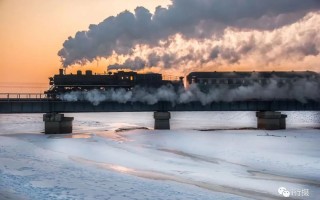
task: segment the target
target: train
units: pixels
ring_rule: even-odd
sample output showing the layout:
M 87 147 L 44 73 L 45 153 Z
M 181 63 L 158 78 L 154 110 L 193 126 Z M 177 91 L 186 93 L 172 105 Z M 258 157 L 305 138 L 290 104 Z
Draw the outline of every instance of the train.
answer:
M 118 71 L 113 73 L 109 72 L 105 74 L 93 74 L 92 70 L 87 70 L 83 74 L 81 70 L 78 70 L 76 74 L 66 74 L 64 69 L 59 69 L 59 73 L 49 78 L 49 83 L 50 87 L 45 93 L 48 98 L 58 98 L 62 94 L 74 91 L 89 91 L 95 89 L 105 91 L 112 88 L 116 89 L 119 88 L 123 88 L 129 91 L 136 86 L 152 88 L 159 88 L 165 85 L 170 85 L 177 89 L 183 86 L 183 76 L 178 80 L 164 80 L 162 74 L 156 73 L 145 73 L 143 74 L 132 71 Z
M 271 82 L 276 83 L 278 87 L 285 86 L 292 86 L 295 84 L 301 84 L 301 82 L 312 82 L 320 84 L 320 74 L 316 72 L 310 71 L 264 71 L 258 72 L 254 71 L 248 72 L 239 72 L 235 71 L 231 72 L 219 72 L 216 71 L 212 72 L 192 72 L 187 75 L 187 85 L 197 84 L 200 89 L 205 92 L 213 88 L 222 88 L 220 87 L 229 88 L 237 88 L 243 86 L 245 87 L 256 84 L 263 86 L 270 84 Z
M 278 84 L 282 85 L 289 84 L 293 84 L 299 81 L 312 81 L 320 83 L 320 77 L 319 73 L 308 71 L 281 71 L 259 72 L 251 71 L 253 72 L 235 72 L 237 71 L 229 72 L 190 72 L 186 77 L 186 81 L 184 84 L 184 77 L 180 76 L 178 80 L 165 80 L 162 74 L 156 73 L 147 73 L 143 74 L 132 71 L 124 71 L 110 72 L 103 74 L 93 74 L 92 70 L 87 70 L 83 74 L 81 70 L 78 70 L 76 74 L 66 74 L 64 69 L 59 69 L 59 73 L 49 78 L 50 89 L 44 92 L 50 98 L 58 98 L 59 95 L 73 91 L 89 91 L 95 89 L 104 91 L 112 88 L 116 89 L 119 88 L 123 88 L 127 90 L 131 90 L 136 86 L 151 88 L 155 89 L 167 85 L 171 85 L 177 90 L 182 88 L 187 88 L 191 85 L 196 84 L 204 93 L 213 88 L 225 87 L 232 88 L 243 86 L 247 86 L 255 84 L 265 85 L 270 83 L 271 80 L 276 80 Z

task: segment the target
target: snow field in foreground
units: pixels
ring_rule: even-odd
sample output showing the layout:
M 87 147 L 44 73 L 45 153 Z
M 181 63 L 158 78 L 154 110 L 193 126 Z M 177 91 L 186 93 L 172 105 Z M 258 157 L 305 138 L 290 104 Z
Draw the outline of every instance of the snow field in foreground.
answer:
M 113 131 L 122 128 L 134 129 L 140 127 L 152 128 L 153 124 L 152 113 L 120 113 L 68 114 L 75 117 L 73 137 L 62 135 L 50 136 L 42 134 L 43 124 L 41 115 L 0 115 L 0 199 L 155 199 L 272 199 L 283 198 L 278 193 L 278 188 L 282 186 L 291 191 L 309 189 L 309 199 L 317 199 L 320 195 L 320 146 L 320 130 L 313 128 L 319 125 L 319 112 L 308 112 L 301 114 L 294 112 L 288 113 L 288 130 L 279 131 L 239 130 L 222 130 L 200 131 L 198 129 L 222 129 L 255 127 L 255 114 L 250 112 L 208 113 L 172 113 L 171 131 L 137 130 L 119 132 Z

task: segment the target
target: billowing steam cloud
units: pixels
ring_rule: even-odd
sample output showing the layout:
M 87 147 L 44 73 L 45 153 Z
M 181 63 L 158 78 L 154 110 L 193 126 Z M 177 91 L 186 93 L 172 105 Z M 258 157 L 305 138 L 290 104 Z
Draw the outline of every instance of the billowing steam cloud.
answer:
M 204 105 L 214 102 L 227 102 L 247 100 L 257 99 L 264 100 L 279 100 L 284 99 L 297 100 L 303 103 L 310 100 L 320 101 L 320 85 L 319 81 L 313 80 L 301 79 L 290 83 L 282 84 L 281 80 L 276 79 L 270 79 L 266 85 L 262 85 L 257 83 L 247 86 L 242 86 L 231 89 L 228 86 L 216 88 L 211 88 L 209 91 L 205 92 L 199 89 L 198 85 L 193 84 L 187 89 L 181 88 L 177 90 L 170 85 L 163 86 L 157 89 L 137 87 L 130 91 L 123 89 L 112 89 L 105 91 L 94 90 L 87 92 L 76 91 L 64 94 L 60 96 L 61 99 L 67 101 L 88 101 L 96 105 L 104 101 L 110 101 L 122 103 L 133 102 L 140 102 L 152 105 L 160 101 L 167 101 L 172 103 L 173 105 L 181 103 L 187 103 L 195 101 L 199 101 Z
M 154 67 L 161 69 L 169 69 L 177 71 L 175 72 L 185 74 L 191 71 L 202 70 L 224 70 L 228 71 L 242 66 L 247 66 L 241 70 L 271 70 L 278 69 L 282 65 L 291 69 L 300 70 L 305 69 L 318 71 L 320 70 L 318 62 L 320 55 L 320 26 L 314 26 L 314 24 L 320 23 L 320 13 L 310 13 L 298 22 L 272 31 L 242 31 L 230 29 L 226 29 L 221 37 L 217 38 L 214 36 L 210 38 L 200 40 L 190 39 L 186 39 L 179 36 L 171 37 L 167 42 L 156 47 L 139 46 L 134 49 L 133 53 L 121 64 L 110 65 L 108 69 L 132 69 L 137 70 Z
M 106 19 L 98 25 L 90 25 L 88 31 L 78 31 L 74 37 L 70 37 L 64 42 L 63 47 L 58 53 L 65 67 L 75 64 L 85 64 L 101 57 L 108 58 L 114 54 L 123 55 L 131 55 L 136 47 L 140 45 L 145 45 L 150 48 L 159 46 L 160 42 L 165 44 L 173 36 L 180 35 L 186 39 L 194 39 L 198 40 L 209 39 L 213 37 L 219 37 L 227 27 L 232 27 L 240 29 L 272 30 L 295 22 L 303 17 L 308 12 L 320 9 L 320 0 L 196 0 L 172 0 L 172 4 L 167 8 L 157 7 L 155 13 L 151 15 L 150 11 L 142 7 L 136 8 L 134 12 L 125 11 L 114 17 L 110 17 Z M 123 67 L 125 65 L 132 66 L 136 69 L 143 69 L 146 65 L 154 66 L 160 61 L 169 68 L 172 63 L 177 62 L 175 55 L 165 54 L 162 57 L 154 53 L 145 58 L 134 57 L 127 59 L 124 64 L 116 64 L 110 67 L 110 69 L 115 69 Z M 221 50 L 220 45 L 215 48 L 211 48 L 211 59 L 219 57 L 229 60 L 231 63 L 239 60 L 239 54 L 232 49 L 225 49 Z M 315 48 L 308 53 L 315 53 L 319 50 Z M 250 52 L 250 47 L 242 49 Z M 309 51 L 307 47 L 305 51 Z M 192 56 L 191 52 L 188 56 Z

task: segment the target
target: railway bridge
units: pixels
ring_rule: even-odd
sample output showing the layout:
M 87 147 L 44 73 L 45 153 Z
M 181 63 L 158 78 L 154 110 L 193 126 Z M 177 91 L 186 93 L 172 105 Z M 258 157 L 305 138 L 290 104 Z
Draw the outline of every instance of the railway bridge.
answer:
M 272 130 L 286 128 L 286 115 L 280 113 L 282 111 L 320 111 L 320 101 L 309 101 L 303 102 L 295 100 L 255 100 L 224 102 L 213 102 L 205 104 L 201 102 L 197 101 L 175 104 L 171 102 L 161 101 L 154 104 L 150 104 L 139 102 L 125 102 L 125 103 L 105 101 L 93 104 L 92 102 L 84 101 L 69 101 L 53 100 L 48 98 L 43 94 L 0 94 L 0 114 L 38 113 L 44 113 L 43 120 L 45 123 L 45 133 L 68 133 L 72 132 L 72 117 L 64 117 L 64 113 L 97 112 L 154 112 L 155 125 L 154 129 L 170 129 L 170 112 L 199 111 L 256 111 L 257 121 L 257 128 Z

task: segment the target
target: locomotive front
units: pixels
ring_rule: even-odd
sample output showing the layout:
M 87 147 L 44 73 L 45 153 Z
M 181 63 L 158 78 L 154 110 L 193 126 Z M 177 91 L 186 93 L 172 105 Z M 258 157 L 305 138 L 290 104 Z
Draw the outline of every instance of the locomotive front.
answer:
M 164 85 L 170 84 L 176 87 L 181 86 L 181 82 L 164 80 L 163 79 L 161 74 L 155 73 L 140 74 L 136 72 L 131 71 L 127 72 L 123 71 L 119 71 L 114 73 L 110 72 L 102 74 L 93 74 L 91 70 L 87 70 L 83 75 L 82 71 L 78 70 L 76 74 L 66 74 L 63 69 L 59 69 L 59 73 L 49 78 L 50 89 L 45 92 L 48 97 L 56 99 L 61 95 L 74 91 L 85 91 L 96 90 L 105 91 L 112 88 L 115 89 L 119 88 L 123 88 L 127 90 L 130 90 L 136 86 L 151 88 L 158 88 Z

